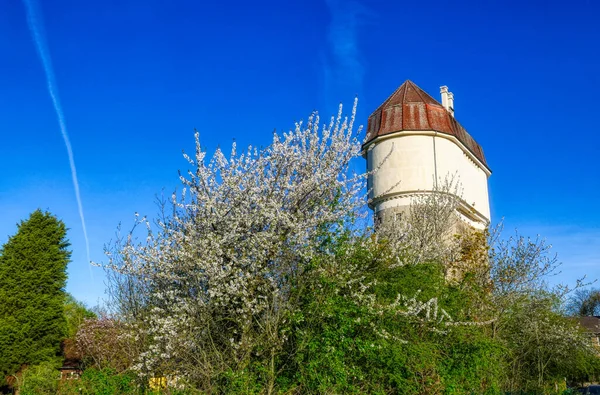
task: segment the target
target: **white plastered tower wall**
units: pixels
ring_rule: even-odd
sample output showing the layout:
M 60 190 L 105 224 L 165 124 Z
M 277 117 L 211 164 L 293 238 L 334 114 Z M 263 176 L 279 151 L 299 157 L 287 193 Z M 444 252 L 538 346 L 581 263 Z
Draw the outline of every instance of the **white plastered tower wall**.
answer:
M 442 104 L 438 103 L 408 80 L 370 117 L 367 141 L 363 147 L 363 154 L 367 160 L 367 169 L 370 173 L 368 181 L 369 203 L 377 219 L 394 218 L 396 213 L 406 211 L 415 197 L 421 194 L 434 192 L 437 183 L 443 183 L 447 179 L 454 179 L 460 187 L 459 219 L 476 229 L 484 229 L 490 223 L 490 212 L 487 180 L 491 173 L 485 162 L 482 149 L 454 119 L 453 96 L 445 86 L 441 88 Z M 440 117 L 441 110 L 450 120 Z M 412 125 L 419 126 L 413 130 L 406 128 Z M 374 136 L 374 131 L 381 135 Z M 394 99 L 394 95 L 402 97 Z

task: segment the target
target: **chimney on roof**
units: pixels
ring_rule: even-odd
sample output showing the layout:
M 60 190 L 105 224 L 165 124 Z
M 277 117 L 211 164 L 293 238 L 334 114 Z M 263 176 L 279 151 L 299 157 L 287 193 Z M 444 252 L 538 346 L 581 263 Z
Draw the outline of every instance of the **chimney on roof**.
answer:
M 442 106 L 448 111 L 449 111 L 452 116 L 454 116 L 454 98 L 453 93 L 449 92 L 447 86 L 442 86 L 441 85 L 440 90 L 442 101 Z
M 442 106 L 446 109 L 448 109 L 448 87 L 446 86 L 441 86 L 440 89 L 441 96 L 442 102 Z
M 449 92 L 448 95 L 448 110 L 453 117 L 454 117 L 454 96 L 452 92 Z

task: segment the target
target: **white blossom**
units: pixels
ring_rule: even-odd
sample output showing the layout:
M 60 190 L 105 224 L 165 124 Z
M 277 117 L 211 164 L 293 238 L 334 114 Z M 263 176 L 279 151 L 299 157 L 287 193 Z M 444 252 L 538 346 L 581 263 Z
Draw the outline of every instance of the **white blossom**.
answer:
M 152 344 L 133 367 L 139 373 L 182 368 L 184 360 L 202 364 L 204 356 L 211 349 L 242 359 L 256 339 L 258 326 L 264 331 L 279 321 L 278 313 L 285 309 L 291 280 L 302 274 L 305 266 L 318 251 L 320 235 L 363 215 L 365 174 L 353 174 L 349 168 L 350 161 L 360 154 L 361 143 L 357 137 L 360 131 L 353 128 L 356 111 L 356 100 L 350 118 L 343 117 L 341 104 L 338 114 L 323 126 L 317 113 L 311 114 L 306 123 L 296 122 L 294 129 L 282 135 L 274 134 L 272 143 L 264 149 L 250 147 L 240 152 L 234 143 L 228 157 L 218 148 L 210 160 L 201 146 L 199 133 L 195 133 L 196 151 L 194 157 L 183 154 L 191 169 L 179 175 L 183 187 L 181 193 L 172 195 L 168 202 L 163 202 L 163 214 L 154 223 L 136 213 L 135 230 L 117 240 L 104 267 L 109 270 L 120 298 L 122 312 L 144 315 L 144 326 L 138 328 Z M 134 236 L 136 227 L 146 229 L 143 243 Z M 364 292 L 366 284 L 358 284 L 359 291 Z

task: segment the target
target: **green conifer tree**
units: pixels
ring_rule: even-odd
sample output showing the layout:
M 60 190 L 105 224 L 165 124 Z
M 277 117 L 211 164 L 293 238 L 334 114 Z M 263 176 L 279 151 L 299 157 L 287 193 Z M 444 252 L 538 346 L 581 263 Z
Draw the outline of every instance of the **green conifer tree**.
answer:
M 66 238 L 67 229 L 64 223 L 49 213 L 37 210 L 26 220 L 18 224 L 18 230 L 0 250 L 0 383 L 8 376 L 15 373 L 23 365 L 30 365 L 53 359 L 60 353 L 60 343 L 66 335 L 67 325 L 64 313 L 66 270 L 71 254 L 68 248 L 70 244 Z

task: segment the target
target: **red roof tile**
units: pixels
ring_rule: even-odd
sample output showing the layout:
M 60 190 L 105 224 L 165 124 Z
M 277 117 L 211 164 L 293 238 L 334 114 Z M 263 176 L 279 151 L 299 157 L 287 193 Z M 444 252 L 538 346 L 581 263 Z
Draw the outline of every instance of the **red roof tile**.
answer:
M 377 137 L 405 130 L 412 131 L 434 131 L 454 136 L 487 168 L 487 164 L 482 148 L 441 104 L 408 79 L 382 104 L 371 114 L 368 120 L 367 137 L 365 146 Z

